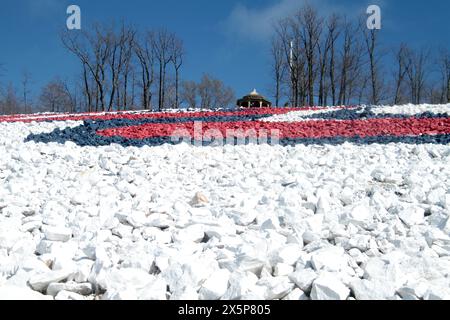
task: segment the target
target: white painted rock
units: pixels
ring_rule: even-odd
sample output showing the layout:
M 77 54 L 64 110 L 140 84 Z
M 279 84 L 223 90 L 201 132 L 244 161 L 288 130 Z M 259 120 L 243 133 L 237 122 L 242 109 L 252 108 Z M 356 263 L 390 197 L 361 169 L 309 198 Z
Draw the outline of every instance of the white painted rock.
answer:
M 68 279 L 76 282 L 81 283 L 87 282 L 93 266 L 94 265 L 94 261 L 86 259 L 82 259 L 84 260 L 77 261 L 75 264 L 73 275 Z
M 50 300 L 54 299 L 50 296 L 44 295 L 36 291 L 31 290 L 31 289 L 26 287 L 6 286 L 0 286 L 0 300 Z
M 297 244 L 290 244 L 283 246 L 277 253 L 277 262 L 292 266 L 295 265 L 299 258 L 301 257 L 302 253 L 302 246 L 301 246 Z
M 339 247 L 333 247 L 328 247 L 315 251 L 311 253 L 311 263 L 313 267 L 316 271 L 323 270 L 332 272 L 341 270 L 348 265 L 348 259 L 345 252 L 343 248 Z
M 93 300 L 93 298 L 89 299 L 89 298 L 82 295 L 78 294 L 74 292 L 66 291 L 62 290 L 56 295 L 54 299 L 57 300 L 61 300 L 65 301 L 70 300 L 78 301 Z
M 426 300 L 450 300 L 450 289 L 447 287 L 441 287 L 433 286 L 426 292 L 423 299 Z
M 283 276 L 287 276 L 293 272 L 294 271 L 294 267 L 290 265 L 283 263 L 277 263 L 274 268 L 274 273 L 273 275 L 277 277 Z
M 255 222 L 257 215 L 258 217 L 258 212 L 255 210 L 250 208 L 248 209 L 233 210 L 231 214 L 230 213 L 230 218 L 232 218 L 237 225 L 243 226 L 247 226 Z
M 413 226 L 414 225 L 422 224 L 424 221 L 425 216 L 425 212 L 423 208 L 410 206 L 411 207 L 404 208 L 399 214 L 399 218 L 409 227 Z
M 56 271 L 49 271 L 44 273 L 38 274 L 34 276 L 29 279 L 29 284 L 33 289 L 37 291 L 42 292 L 46 290 L 50 283 L 56 283 L 65 280 L 70 277 L 73 273 L 73 271 L 71 270 L 60 270 Z
M 308 269 L 299 270 L 294 273 L 290 274 L 289 277 L 300 289 L 306 292 L 310 292 L 312 284 L 314 281 L 318 276 L 318 274 L 313 270 L 308 268 Z
M 281 299 L 283 298 L 293 290 L 294 284 L 290 281 L 288 277 L 273 277 L 269 276 L 261 278 L 257 283 L 257 286 L 263 287 L 265 291 L 264 295 L 264 299 L 268 300 Z
M 357 279 L 350 283 L 350 286 L 354 295 L 357 300 L 385 300 L 392 299 L 396 292 L 395 288 L 389 283 L 384 280 L 377 280 L 379 279 L 371 280 L 361 279 Z
M 163 279 L 161 277 L 157 276 L 153 281 L 142 289 L 138 291 L 137 299 L 141 300 L 166 300 L 167 298 L 167 282 Z
M 173 238 L 175 242 L 195 242 L 199 243 L 200 242 L 204 239 L 205 235 L 205 229 L 203 225 L 199 224 L 195 224 L 182 229 L 180 229 L 175 233 L 173 234 Z
M 131 268 L 126 268 L 122 269 L 117 269 L 110 272 L 106 277 L 106 286 L 107 292 L 104 299 L 128 300 L 130 298 L 144 300 L 151 300 L 166 299 L 166 291 L 167 283 L 159 277 L 153 276 L 141 269 Z M 123 296 L 124 292 L 128 292 L 127 295 Z
M 228 288 L 228 283 L 230 276 L 230 272 L 225 269 L 220 269 L 212 274 L 202 285 L 199 292 L 200 299 L 205 300 L 217 300 L 221 298 L 226 292 Z
M 301 290 L 299 288 L 295 288 L 292 292 L 290 292 L 287 296 L 282 299 L 284 300 L 309 300 L 308 296 Z
M 221 299 L 228 300 L 239 300 L 248 295 L 254 290 L 255 285 L 258 280 L 258 278 L 254 273 L 250 272 L 243 273 L 239 272 L 236 272 L 230 275 L 229 281 L 229 285 L 226 292 Z
M 64 291 L 73 292 L 85 296 L 91 294 L 93 290 L 92 285 L 93 284 L 87 283 L 65 282 L 67 283 L 51 283 L 47 288 L 47 294 L 52 296 L 56 296 L 60 291 Z
M 62 227 L 56 227 L 46 226 L 42 228 L 46 239 L 52 241 L 60 241 L 65 242 L 71 239 L 72 235 L 72 230 L 68 228 Z
M 354 193 L 353 192 L 349 187 L 345 187 L 339 195 L 339 198 L 344 205 L 347 206 L 352 204 L 353 202 Z
M 311 295 L 311 300 L 346 300 L 350 293 L 350 289 L 343 284 L 337 277 L 336 275 L 327 273 L 323 273 L 315 280 L 312 286 Z
M 353 208 L 349 214 L 349 218 L 351 222 L 356 224 L 359 225 L 365 225 L 372 222 L 373 220 L 373 213 L 371 209 L 366 205 L 358 205 Z

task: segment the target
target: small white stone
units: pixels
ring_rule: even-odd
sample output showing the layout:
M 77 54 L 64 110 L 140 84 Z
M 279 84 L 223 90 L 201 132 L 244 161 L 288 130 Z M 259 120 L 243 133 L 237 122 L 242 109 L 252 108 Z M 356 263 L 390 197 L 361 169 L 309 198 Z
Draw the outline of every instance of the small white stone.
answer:
M 369 207 L 365 205 L 359 205 L 354 207 L 351 211 L 349 215 L 350 221 L 358 225 L 364 225 L 369 223 L 372 222 L 373 218 L 373 213 Z
M 318 194 L 318 200 L 316 206 L 316 214 L 325 214 L 325 215 L 331 212 L 331 207 L 330 202 L 329 195 L 324 192 L 320 192 L 320 194 Z
M 268 300 L 281 299 L 283 298 L 293 290 L 294 284 L 290 281 L 288 277 L 273 277 L 269 276 L 261 278 L 257 283 L 257 286 L 263 287 L 265 291 L 264 295 L 264 299 Z
M 419 300 L 419 298 L 415 295 L 415 291 L 411 288 L 405 287 L 403 287 L 399 289 L 398 288 L 397 292 L 403 300 Z
M 178 300 L 176 301 L 183 300 L 199 300 L 199 295 L 196 290 L 192 287 L 188 286 L 190 287 L 186 287 L 182 290 L 180 290 L 171 295 L 170 300 Z
M 225 269 L 220 269 L 212 274 L 202 285 L 199 292 L 200 299 L 205 300 L 217 300 L 221 298 L 226 292 L 228 288 L 228 283 L 230 276 L 230 272 Z
M 59 282 L 65 280 L 71 276 L 73 271 L 71 269 L 70 271 L 64 270 L 59 270 L 57 271 L 49 271 L 44 273 L 38 274 L 30 278 L 29 283 L 29 284 L 34 290 L 42 292 L 47 289 L 47 288 L 50 283 Z
M 296 263 L 302 254 L 302 248 L 300 245 L 296 244 L 289 244 L 284 246 L 278 251 L 277 256 L 277 261 L 284 264 L 292 266 Z
M 290 274 L 294 271 L 294 267 L 291 265 L 286 264 L 282 263 L 279 263 L 275 265 L 274 270 L 274 276 L 278 277 L 281 276 L 286 276 Z
M 34 291 L 29 288 L 24 287 L 8 286 L 0 286 L 0 300 L 50 300 L 54 299 L 50 296 L 44 295 L 36 291 Z
M 327 248 L 320 249 L 311 253 L 311 261 L 313 268 L 317 271 L 321 270 L 332 271 L 332 272 L 341 270 L 348 265 L 348 259 L 345 252 L 343 248 L 339 247 L 325 247 Z
M 305 293 L 301 290 L 299 288 L 295 288 L 292 292 L 290 292 L 287 296 L 282 299 L 284 300 L 309 300 L 309 299 Z
M 205 229 L 203 225 L 197 224 L 195 224 L 182 229 L 179 229 L 175 234 L 174 232 L 173 237 L 174 241 L 179 242 L 195 242 L 199 243 L 200 242 L 204 239 L 205 235 Z
M 450 300 L 450 289 L 447 287 L 441 287 L 433 286 L 429 289 L 428 289 L 423 298 L 425 300 Z
M 353 192 L 349 187 L 345 187 L 339 195 L 339 198 L 344 205 L 347 206 L 352 204 L 353 202 L 354 193 Z
M 82 283 L 87 282 L 93 266 L 94 265 L 94 261 L 86 259 L 85 259 L 75 262 L 75 265 L 73 275 L 68 279 L 80 283 Z
M 62 227 L 56 227 L 46 226 L 42 228 L 46 239 L 52 241 L 58 241 L 65 242 L 71 239 L 72 235 L 72 230 L 68 228 Z
M 197 192 L 193 198 L 190 203 L 193 207 L 200 207 L 205 206 L 209 203 L 208 199 L 203 193 L 199 192 Z
M 159 276 L 158 275 L 151 283 L 147 285 L 143 288 L 139 290 L 138 291 L 138 299 L 141 300 L 166 300 L 167 298 L 167 283 L 164 279 Z
M 390 299 L 394 297 L 396 291 L 393 285 L 389 283 L 384 280 L 376 280 L 357 279 L 350 283 L 350 286 L 357 300 L 383 300 Z
M 263 230 L 270 230 L 268 229 L 276 230 L 278 229 L 277 224 L 271 219 L 266 219 L 261 225 L 260 229 Z
M 81 301 L 88 300 L 88 298 L 82 295 L 78 294 L 74 292 L 66 291 L 63 290 L 58 292 L 54 299 L 57 300 L 67 301 L 68 300 Z
M 310 291 L 311 289 L 312 284 L 314 281 L 318 276 L 318 274 L 313 270 L 308 268 L 308 269 L 299 270 L 294 273 L 290 274 L 289 277 L 300 289 L 306 292 Z
M 425 216 L 425 212 L 423 208 L 417 207 L 411 207 L 413 206 L 405 208 L 399 213 L 399 218 L 409 227 L 413 226 L 414 225 L 422 224 L 424 221 Z
M 255 222 L 257 215 L 258 217 L 258 213 L 257 211 L 252 209 L 247 209 L 249 210 L 234 210 L 230 216 L 234 221 L 237 225 L 243 226 L 247 226 Z
M 311 293 L 311 300 L 346 300 L 350 293 L 350 289 L 343 284 L 337 277 L 337 276 L 332 274 L 324 273 L 319 276 L 313 283 Z
M 92 285 L 93 284 L 87 283 L 65 282 L 67 283 L 51 283 L 47 288 L 47 294 L 52 296 L 56 296 L 60 291 L 65 291 L 72 292 L 85 296 L 91 294 L 93 290 Z
M 159 228 L 155 227 L 148 227 L 143 230 L 142 235 L 146 240 L 150 241 L 154 241 L 157 243 L 164 244 L 168 244 L 172 242 L 172 236 L 171 232 L 163 231 Z
M 258 278 L 254 273 L 250 272 L 243 273 L 239 272 L 234 272 L 236 273 L 231 274 L 229 281 L 229 285 L 227 290 L 222 299 L 227 300 L 240 300 L 251 292 L 252 292 L 258 279 Z

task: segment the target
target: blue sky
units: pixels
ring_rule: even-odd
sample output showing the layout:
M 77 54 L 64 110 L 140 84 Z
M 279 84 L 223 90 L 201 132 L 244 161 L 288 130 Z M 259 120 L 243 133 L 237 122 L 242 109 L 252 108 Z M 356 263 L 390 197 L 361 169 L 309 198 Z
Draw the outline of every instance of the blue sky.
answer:
M 94 1 L 80 0 L 0 0 L 0 36 L 1 42 L 0 63 L 4 64 L 4 71 L 0 81 L 4 84 L 10 81 L 19 88 L 22 73 L 26 70 L 32 74 L 32 90 L 34 95 L 38 94 L 41 86 L 56 76 L 70 80 L 74 79 L 79 71 L 79 65 L 76 59 L 62 47 L 58 34 L 61 29 L 65 27 L 67 5 L 72 4 L 80 5 L 82 12 L 82 28 L 88 28 L 91 23 L 100 21 L 123 20 L 131 23 L 140 29 L 155 28 L 163 26 L 177 33 L 184 41 L 187 53 L 182 77 L 186 79 L 198 80 L 204 72 L 212 74 L 234 88 L 238 97 L 256 88 L 263 93 L 267 92 L 270 84 L 270 78 L 268 46 L 271 30 L 271 22 L 290 13 L 302 4 L 303 0 L 136 0 L 98 0 Z M 450 2 L 445 0 L 410 1 L 403 0 L 310 0 L 324 15 L 334 10 L 356 17 L 364 11 L 369 4 L 377 4 L 381 6 L 383 17 L 382 41 L 387 49 L 403 40 L 416 47 L 445 45 L 450 48 Z

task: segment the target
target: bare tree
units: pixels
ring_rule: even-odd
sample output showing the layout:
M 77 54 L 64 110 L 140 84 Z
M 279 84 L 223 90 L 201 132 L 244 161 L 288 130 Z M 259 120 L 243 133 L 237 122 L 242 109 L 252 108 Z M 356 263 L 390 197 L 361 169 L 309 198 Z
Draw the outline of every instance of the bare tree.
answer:
M 426 79 L 428 71 L 428 65 L 427 61 L 429 56 L 429 50 L 421 49 L 417 51 L 409 50 L 408 59 L 408 65 L 410 66 L 407 70 L 408 79 L 410 90 L 411 102 L 414 104 L 420 104 L 424 96 L 425 86 Z
M 332 87 L 332 96 L 335 97 L 335 86 L 334 82 L 335 66 L 335 54 L 334 50 L 336 41 L 339 34 L 338 26 L 339 22 L 339 16 L 332 14 L 328 19 L 326 23 L 326 36 L 323 37 L 322 42 L 319 42 L 317 46 L 318 51 L 319 67 L 319 83 L 318 100 L 318 104 L 324 106 L 327 104 L 328 88 L 326 81 L 327 77 L 327 70 L 330 69 L 330 75 L 332 79 L 330 82 L 330 87 Z
M 408 56 L 408 48 L 406 44 L 402 43 L 399 48 L 395 55 L 397 67 L 396 73 L 394 74 L 395 84 L 395 90 L 393 104 L 396 105 L 402 102 L 403 97 L 402 92 L 402 87 L 405 81 L 406 76 L 409 68 L 410 68 Z
M 364 32 L 363 32 L 368 56 L 370 71 L 371 92 L 371 96 L 370 103 L 377 105 L 380 101 L 380 91 L 381 87 L 378 75 L 379 73 L 379 65 L 378 63 L 380 56 L 377 52 L 378 38 L 377 36 L 379 31 L 380 30 L 374 29 L 363 28 Z
M 120 112 L 122 101 L 125 105 L 123 106 L 126 110 L 126 102 L 129 68 L 135 35 L 136 34 L 134 30 L 122 24 L 121 28 L 118 34 L 115 33 L 113 29 L 108 30 L 106 40 L 109 44 L 110 54 L 108 57 L 108 64 L 110 69 L 111 79 L 111 84 L 110 97 L 108 107 L 108 111 L 112 111 L 114 104 L 114 98 L 116 101 L 116 107 Z M 123 83 L 124 91 L 121 97 L 121 88 L 120 83 L 121 79 Z
M 123 66 L 121 71 L 123 88 L 122 95 L 122 99 L 123 109 L 126 110 L 128 109 L 128 87 L 130 74 L 133 67 L 132 62 L 133 53 L 136 37 L 137 32 L 130 27 L 126 28 L 123 26 L 122 34 L 123 36 L 123 40 L 121 43 L 122 61 L 121 65 Z M 120 108 L 120 101 L 118 104 Z
M 30 89 L 29 87 L 31 79 L 31 75 L 28 71 L 24 71 L 22 74 L 21 84 L 22 84 L 22 94 L 23 99 L 24 111 L 26 113 L 30 113 L 32 112 L 32 108 L 29 104 L 28 98 L 30 93 Z
M 95 89 L 94 93 L 95 97 L 95 111 L 101 110 L 105 112 L 106 106 L 105 98 L 106 84 L 106 65 L 110 56 L 110 43 L 110 33 L 105 31 L 99 24 L 92 26 L 93 33 L 91 34 L 84 31 L 78 32 L 71 32 L 67 31 L 63 33 L 61 38 L 64 46 L 75 55 L 81 62 L 83 66 L 85 90 L 84 90 L 87 95 L 91 91 L 89 84 L 88 74 L 91 76 L 95 83 Z M 90 97 L 88 99 L 92 104 L 94 99 Z M 92 110 L 91 105 L 87 109 Z
M 19 100 L 17 96 L 16 91 L 12 83 L 9 83 L 6 89 L 2 103 L 0 105 L 1 109 L 0 112 L 3 114 L 8 114 L 6 115 L 22 113 L 21 112 L 21 110 Z
M 447 49 L 441 49 L 440 56 L 439 61 L 440 59 L 440 65 L 442 80 L 442 97 L 441 102 L 444 103 L 450 103 L 450 51 Z
M 41 111 L 60 112 L 71 112 L 75 109 L 73 96 L 71 94 L 66 83 L 59 79 L 55 79 L 47 84 L 42 90 L 39 100 L 40 100 L 40 105 Z
M 227 108 L 231 103 L 235 101 L 235 96 L 233 91 L 230 87 L 226 87 L 222 81 L 217 79 L 212 79 L 213 102 L 212 107 L 217 108 Z
M 166 85 L 165 81 L 166 77 L 167 65 L 171 62 L 173 58 L 171 48 L 173 41 L 174 35 L 165 29 L 157 30 L 152 38 L 153 41 L 152 46 L 155 53 L 155 57 L 159 67 L 159 110 L 165 107 L 165 93 Z
M 233 90 L 230 88 L 225 86 L 222 81 L 216 79 L 205 73 L 202 77 L 201 82 L 197 85 L 198 93 L 200 98 L 201 104 L 201 109 L 214 108 L 225 108 L 229 106 L 233 101 L 235 96 Z
M 198 92 L 200 99 L 200 105 L 202 109 L 212 108 L 213 94 L 213 89 L 212 80 L 210 76 L 206 74 L 205 73 L 202 77 L 201 82 L 197 85 Z
M 179 39 L 174 36 L 172 40 L 172 61 L 175 71 L 175 108 L 180 108 L 179 93 L 179 85 L 180 71 L 183 63 L 184 53 L 184 49 L 182 40 Z
M 309 5 L 305 5 L 296 15 L 299 23 L 300 31 L 302 35 L 303 45 L 305 49 L 305 53 L 307 64 L 307 90 L 308 102 L 309 106 L 314 105 L 314 86 L 316 74 L 315 68 L 317 57 L 316 51 L 322 31 L 323 25 L 323 19 L 319 17 L 315 8 Z
M 154 81 L 154 69 L 155 57 L 153 48 L 152 48 L 154 33 L 150 32 L 147 32 L 140 41 L 136 42 L 134 47 L 136 55 L 138 59 L 141 69 L 141 86 L 143 91 L 142 96 L 142 104 L 145 110 L 151 110 L 151 102 L 152 98 L 151 87 Z
M 336 95 L 337 90 L 336 89 L 336 43 L 342 31 L 341 28 L 341 17 L 335 14 L 330 16 L 327 22 L 329 53 L 329 66 L 328 66 L 330 86 L 331 93 L 332 105 L 336 105 L 337 98 Z M 324 56 L 325 59 L 328 58 Z
M 341 53 L 341 62 L 340 83 L 339 96 L 337 104 L 342 106 L 347 101 L 347 97 L 349 78 L 350 78 L 349 71 L 352 65 L 354 46 L 355 46 L 356 38 L 355 40 L 356 31 L 354 27 L 350 22 L 346 21 L 344 24 L 343 37 L 343 49 Z
M 285 55 L 283 51 L 283 45 L 278 37 L 273 37 L 271 43 L 272 71 L 273 79 L 275 82 L 274 94 L 275 100 L 275 106 L 279 106 L 281 95 L 281 89 L 282 81 L 285 75 L 286 69 Z
M 189 108 L 196 108 L 197 104 L 197 84 L 193 81 L 183 81 L 182 83 L 181 96 L 181 100 L 186 103 Z

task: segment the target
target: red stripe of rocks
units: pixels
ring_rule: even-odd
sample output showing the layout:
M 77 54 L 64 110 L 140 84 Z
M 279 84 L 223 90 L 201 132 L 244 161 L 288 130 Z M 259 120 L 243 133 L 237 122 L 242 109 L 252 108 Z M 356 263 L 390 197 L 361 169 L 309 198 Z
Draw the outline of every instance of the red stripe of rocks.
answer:
M 251 115 L 269 115 L 282 114 L 293 111 L 323 110 L 328 108 L 320 107 L 307 107 L 303 108 L 273 108 L 251 109 L 247 109 L 240 111 L 210 111 L 188 112 L 156 112 L 142 113 L 138 114 L 118 113 L 102 114 L 104 113 L 89 113 L 81 115 L 73 114 L 59 114 L 59 117 L 55 114 L 39 116 L 40 115 L 24 115 L 4 116 L 0 116 L 0 122 L 31 122 L 54 121 L 72 121 L 95 120 L 131 119 L 130 120 L 146 118 L 152 118 L 156 119 L 165 118 L 179 118 L 194 117 L 217 116 L 228 116 Z M 340 107 L 343 108 L 353 108 L 351 107 Z
M 230 122 L 212 123 L 208 122 L 198 123 L 196 132 L 201 134 L 209 130 L 214 130 L 224 136 L 228 130 L 255 130 L 261 133 L 265 130 L 269 135 L 271 130 L 279 130 L 280 138 L 321 138 L 341 136 L 344 137 L 351 137 L 358 136 L 362 137 L 381 136 L 408 136 L 444 134 L 450 134 L 450 118 L 429 118 L 389 119 L 354 120 L 348 120 L 338 121 L 334 120 L 295 122 L 262 122 L 258 121 L 246 122 Z M 194 123 L 175 124 L 146 124 L 138 126 L 134 126 L 110 129 L 100 130 L 96 133 L 103 136 L 119 136 L 131 139 L 139 139 L 170 136 L 177 132 L 177 136 L 184 136 L 188 134 L 190 137 L 194 137 Z M 236 133 L 235 136 L 251 136 L 251 134 L 245 133 Z

